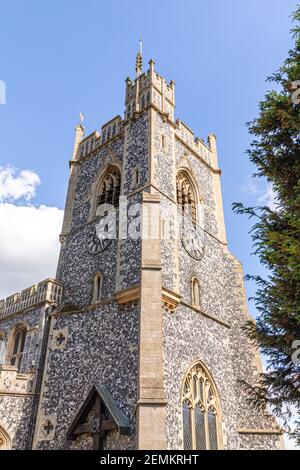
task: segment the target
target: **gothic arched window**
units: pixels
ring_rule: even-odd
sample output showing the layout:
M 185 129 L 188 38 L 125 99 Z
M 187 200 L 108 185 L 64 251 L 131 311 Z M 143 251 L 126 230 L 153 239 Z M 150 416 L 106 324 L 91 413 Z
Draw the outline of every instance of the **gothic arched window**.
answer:
M 4 333 L 0 332 L 0 365 L 3 364 L 5 364 L 6 348 L 5 336 Z
M 192 305 L 194 305 L 196 307 L 200 307 L 200 295 L 201 293 L 200 288 L 200 284 L 199 280 L 195 277 L 193 277 L 191 281 L 192 295 Z
M 212 380 L 208 373 L 200 362 L 190 368 L 184 380 L 182 396 L 183 430 L 183 445 L 185 450 L 216 450 L 221 448 L 221 435 L 220 426 L 221 422 L 220 411 L 220 405 L 216 389 Z
M 17 367 L 18 370 L 20 371 L 22 364 L 22 360 L 23 356 L 26 337 L 26 327 L 23 325 L 17 327 L 13 335 L 12 350 L 12 352 L 10 360 L 10 364 Z
M 185 171 L 180 171 L 177 175 L 176 181 L 177 199 L 177 203 L 183 215 L 191 219 L 194 225 L 196 225 L 196 197 L 194 189 L 191 181 L 189 177 Z
M 97 273 L 94 277 L 93 282 L 93 297 L 92 302 L 95 303 L 100 301 L 101 300 L 102 292 L 103 276 L 101 273 Z
M 8 434 L 4 428 L 0 425 L 0 451 L 5 450 L 10 450 L 11 448 L 11 440 Z
M 115 207 L 119 207 L 120 188 L 121 178 L 119 169 L 114 166 L 110 166 L 101 180 L 98 187 L 96 203 L 96 214 L 97 210 L 100 206 L 106 205 L 110 205 Z

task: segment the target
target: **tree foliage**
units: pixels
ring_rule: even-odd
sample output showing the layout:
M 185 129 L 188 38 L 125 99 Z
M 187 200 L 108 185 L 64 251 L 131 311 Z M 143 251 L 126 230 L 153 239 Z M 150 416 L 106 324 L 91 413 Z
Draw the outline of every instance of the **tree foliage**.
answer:
M 256 168 L 255 177 L 263 177 L 271 183 L 276 195 L 276 208 L 258 207 L 247 208 L 237 202 L 233 206 L 236 213 L 244 213 L 255 221 L 251 233 L 255 253 L 259 256 L 261 262 L 267 269 L 269 275 L 264 278 L 260 276 L 249 276 L 258 284 L 254 299 L 258 312 L 258 317 L 255 325 L 249 322 L 245 328 L 252 341 L 258 344 L 267 359 L 267 371 L 261 375 L 257 386 L 247 386 L 251 403 L 258 407 L 270 405 L 273 411 L 287 423 L 292 415 L 296 420 L 295 427 L 289 432 L 300 442 L 300 419 L 295 416 L 300 414 L 300 6 L 294 14 L 294 26 L 292 33 L 295 44 L 281 68 L 267 80 L 274 84 L 274 89 L 268 92 L 259 107 L 259 116 L 247 125 L 253 140 L 247 154 Z

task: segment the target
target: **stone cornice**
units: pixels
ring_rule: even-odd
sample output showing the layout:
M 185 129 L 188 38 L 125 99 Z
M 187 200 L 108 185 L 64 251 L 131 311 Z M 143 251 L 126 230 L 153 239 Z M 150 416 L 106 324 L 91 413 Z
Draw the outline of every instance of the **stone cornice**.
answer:
M 141 285 L 136 285 L 116 292 L 109 298 L 77 309 L 53 312 L 51 316 L 56 317 L 66 315 L 85 313 L 89 311 L 94 310 L 102 306 L 108 305 L 115 302 L 120 306 L 124 306 L 130 303 L 137 303 L 140 299 L 140 295 Z M 172 313 L 174 313 L 176 309 L 180 304 L 209 319 L 229 329 L 231 326 L 227 323 L 207 313 L 183 300 L 181 295 L 162 286 L 162 307 Z M 151 269 L 161 269 L 161 266 L 155 265 L 147 265 L 142 268 Z
M 220 169 L 216 169 L 214 168 L 199 155 L 198 155 L 196 151 L 189 146 L 187 142 L 186 142 L 182 139 L 175 133 L 175 139 L 176 139 L 186 147 L 190 152 L 191 153 L 203 163 L 205 164 L 205 165 L 212 173 L 220 175 L 222 174 L 222 171 Z
M 101 144 L 94 149 L 86 155 L 82 157 L 75 161 L 79 164 L 80 164 L 94 156 L 96 154 L 105 147 L 109 146 L 111 143 L 119 139 L 119 138 L 124 136 L 124 132 L 122 128 L 119 133 L 115 136 L 111 138 L 104 143 Z M 69 163 L 73 162 L 73 160 L 72 159 Z
M 156 203 L 160 203 L 161 198 L 160 194 L 155 194 L 149 193 L 144 191 L 142 194 L 142 200 L 143 202 Z
M 257 428 L 249 429 L 243 428 L 236 431 L 240 434 L 248 434 L 271 435 L 269 434 L 279 435 L 283 434 L 283 430 L 281 429 L 263 429 Z
M 205 312 L 204 312 L 200 309 L 182 300 L 181 303 L 181 304 L 190 309 L 213 321 L 218 323 L 223 326 L 227 328 L 231 328 L 231 326 L 227 323 Z
M 0 396 L 6 396 L 21 397 L 23 398 L 32 397 L 36 394 L 34 393 L 24 393 L 8 392 L 4 392 L 0 391 Z
M 86 313 L 91 310 L 94 310 L 102 306 L 104 306 L 112 303 L 116 300 L 112 297 L 109 298 L 89 305 L 75 309 L 73 309 L 61 311 L 54 311 L 50 316 L 57 317 L 65 315 L 70 315 L 75 314 Z
M 116 301 L 118 305 L 124 305 L 128 303 L 138 301 L 140 297 L 140 287 L 141 286 L 138 285 L 116 292 L 113 296 Z
M 171 312 L 174 312 L 177 306 L 180 304 L 182 297 L 178 294 L 165 288 L 162 288 L 162 306 Z

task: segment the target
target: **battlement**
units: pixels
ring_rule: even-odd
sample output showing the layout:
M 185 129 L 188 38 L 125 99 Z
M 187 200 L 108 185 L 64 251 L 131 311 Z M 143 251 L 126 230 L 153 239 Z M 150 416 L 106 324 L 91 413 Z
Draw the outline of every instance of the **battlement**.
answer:
M 79 158 L 85 157 L 101 146 L 107 143 L 120 134 L 122 130 L 122 118 L 118 115 L 106 123 L 101 127 L 101 134 L 99 131 L 95 131 L 90 134 L 82 140 L 79 144 L 78 153 L 79 151 Z
M 162 76 L 155 72 L 154 67 L 155 62 L 151 59 L 149 62 L 150 67 L 148 71 L 140 74 L 133 80 L 128 77 L 126 80 L 126 91 L 125 104 L 126 106 L 125 119 L 129 119 L 134 113 L 143 109 L 153 103 L 161 112 L 169 114 L 169 118 L 173 121 L 174 119 L 175 97 L 175 85 L 174 81 L 167 82 Z
M 175 135 L 182 141 L 198 155 L 203 159 L 209 164 L 212 164 L 212 152 L 209 146 L 205 144 L 203 140 L 198 137 L 195 138 L 193 131 L 184 123 L 180 120 L 176 120 L 176 125 L 177 127 L 175 131 Z
M 61 302 L 63 290 L 62 285 L 58 281 L 51 279 L 47 279 L 37 284 L 27 288 L 18 293 L 11 295 L 5 299 L 0 300 L 0 319 L 19 312 L 45 302 L 54 302 L 58 304 Z
M 175 135 L 179 139 L 202 159 L 210 165 L 216 166 L 214 159 L 213 150 L 210 145 L 205 143 L 203 139 L 194 136 L 193 131 L 184 123 L 178 119 L 174 122 L 175 96 L 175 84 L 172 80 L 168 83 L 165 79 L 154 70 L 154 61 L 150 59 L 148 72 L 139 72 L 134 80 L 128 77 L 126 80 L 125 111 L 124 121 L 119 114 L 101 126 L 101 132 L 95 131 L 83 139 L 78 141 L 77 159 L 85 158 L 100 147 L 106 144 L 116 137 L 120 135 L 127 120 L 133 118 L 135 113 L 141 112 L 152 104 L 162 113 L 168 116 L 169 120 L 175 124 Z M 81 133 L 84 128 L 79 128 Z

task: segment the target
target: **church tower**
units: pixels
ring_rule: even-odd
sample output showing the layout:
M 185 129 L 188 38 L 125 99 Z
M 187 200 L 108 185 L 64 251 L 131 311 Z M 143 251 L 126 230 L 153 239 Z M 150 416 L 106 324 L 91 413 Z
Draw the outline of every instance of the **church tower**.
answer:
M 70 165 L 70 178 L 61 237 L 61 250 L 56 280 L 63 289 L 62 302 L 49 314 L 50 326 L 36 417 L 33 448 L 38 449 L 270 449 L 281 448 L 281 432 L 271 417 L 251 409 L 240 383 L 244 380 L 254 383 L 261 366 L 259 356 L 243 333 L 242 326 L 250 317 L 247 309 L 241 264 L 228 250 L 223 212 L 216 137 L 211 133 L 206 142 L 195 136 L 186 124 L 174 118 L 175 102 L 175 83 L 167 81 L 156 72 L 154 60 L 150 60 L 148 72 L 142 71 L 142 50 L 137 55 L 135 79 L 126 78 L 125 114 L 112 119 L 90 135 L 85 136 L 82 123 L 76 127 L 74 150 Z

